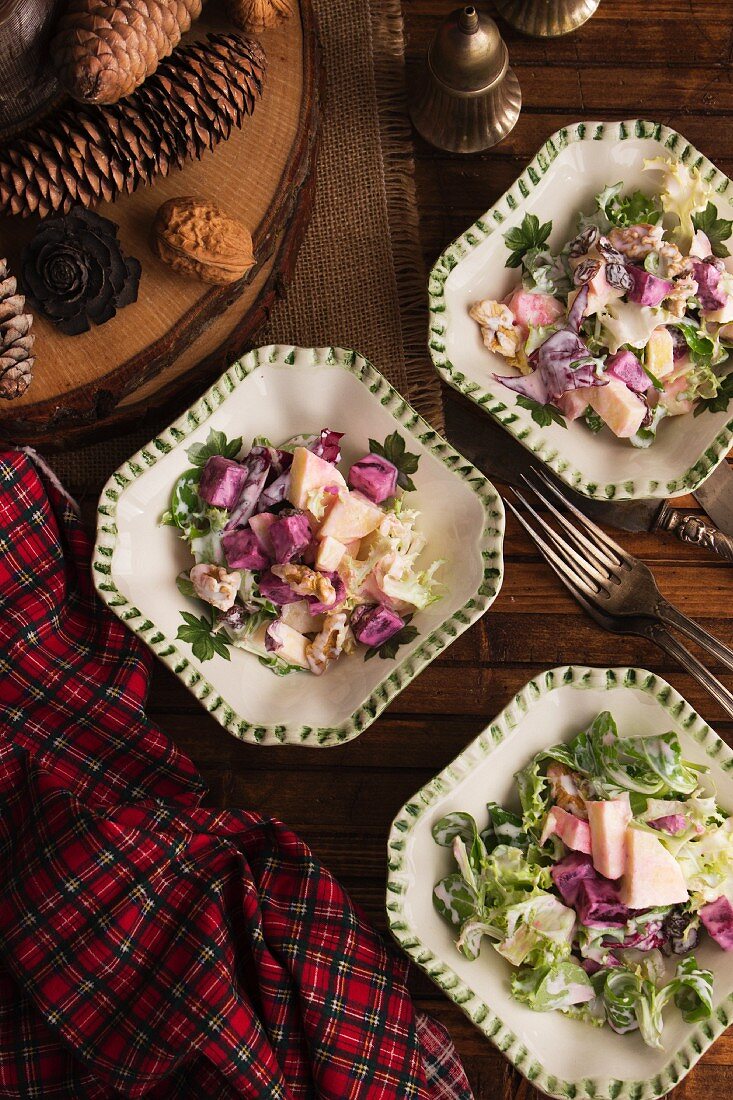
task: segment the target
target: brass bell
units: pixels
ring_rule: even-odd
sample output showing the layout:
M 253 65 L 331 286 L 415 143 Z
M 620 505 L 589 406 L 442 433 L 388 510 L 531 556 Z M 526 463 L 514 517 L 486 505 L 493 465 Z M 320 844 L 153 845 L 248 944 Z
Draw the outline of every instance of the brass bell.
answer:
M 503 139 L 514 127 L 521 109 L 521 91 L 517 77 L 509 65 L 508 51 L 494 20 L 470 4 L 454 10 L 437 31 L 428 50 L 425 70 L 410 103 L 410 113 L 416 129 L 431 144 L 450 152 L 471 153 L 490 148 Z
M 599 6 L 600 0 L 495 0 L 498 11 L 513 27 L 528 35 L 538 37 L 553 37 L 570 33 L 589 19 Z

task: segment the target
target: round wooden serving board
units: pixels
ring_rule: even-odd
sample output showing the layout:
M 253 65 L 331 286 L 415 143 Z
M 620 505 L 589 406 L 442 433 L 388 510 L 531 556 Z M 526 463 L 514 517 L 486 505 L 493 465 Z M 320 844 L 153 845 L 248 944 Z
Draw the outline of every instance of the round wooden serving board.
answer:
M 269 66 L 262 98 L 241 130 L 199 160 L 112 204 L 103 203 L 94 209 L 118 223 L 123 250 L 141 260 L 143 270 L 137 302 L 121 310 L 111 321 L 77 337 L 66 336 L 39 315 L 34 320 L 36 362 L 33 382 L 23 397 L 0 407 L 0 439 L 29 443 L 52 450 L 109 434 L 110 429 L 136 423 L 174 403 L 181 407 L 243 351 L 290 278 L 312 207 L 320 126 L 320 60 L 315 19 L 310 0 L 299 0 L 298 14 L 260 35 Z M 184 194 L 212 200 L 252 229 L 257 264 L 243 281 L 218 288 L 173 272 L 154 255 L 149 244 L 150 226 L 161 202 Z M 16 272 L 21 250 L 37 226 L 37 219 L 0 218 L 0 255 L 5 255 Z M 232 29 L 222 15 L 220 3 L 212 1 L 187 38 L 203 38 L 208 31 Z

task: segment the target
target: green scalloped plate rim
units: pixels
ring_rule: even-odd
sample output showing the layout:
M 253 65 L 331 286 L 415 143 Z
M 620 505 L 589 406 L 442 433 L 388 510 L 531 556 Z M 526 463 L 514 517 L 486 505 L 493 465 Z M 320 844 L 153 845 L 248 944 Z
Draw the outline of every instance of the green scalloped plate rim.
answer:
M 386 707 L 429 663 L 490 608 L 503 582 L 504 507 L 493 484 L 426 422 L 370 362 L 354 351 L 331 347 L 314 349 L 272 345 L 254 349 L 237 360 L 186 412 L 118 468 L 103 488 L 97 510 L 97 533 L 92 560 L 92 574 L 98 594 L 110 608 L 171 669 L 216 720 L 234 737 L 257 744 L 295 744 L 310 747 L 333 747 L 360 735 Z M 235 712 L 189 658 L 163 632 L 119 591 L 113 580 L 111 562 L 117 540 L 117 503 L 125 488 L 170 451 L 178 447 L 227 400 L 252 371 L 272 363 L 294 367 L 296 352 L 310 354 L 314 364 L 345 369 L 355 376 L 406 431 L 423 444 L 432 455 L 463 480 L 482 502 L 484 521 L 479 546 L 484 563 L 482 580 L 476 594 L 432 631 L 408 656 L 397 660 L 357 710 L 341 724 L 328 727 L 254 724 Z
M 728 421 L 694 464 L 681 476 L 670 481 L 655 480 L 635 481 L 628 479 L 603 485 L 588 481 L 582 470 L 566 459 L 532 422 L 529 412 L 519 407 L 509 407 L 495 393 L 470 380 L 450 362 L 445 352 L 445 284 L 451 272 L 462 259 L 498 229 L 540 182 L 561 150 L 574 142 L 603 140 L 654 139 L 688 166 L 698 168 L 719 194 L 724 194 L 733 182 L 679 133 L 659 123 L 635 119 L 617 122 L 582 121 L 560 129 L 550 136 L 524 171 L 494 205 L 440 254 L 430 273 L 428 283 L 429 308 L 430 312 L 428 344 L 434 367 L 443 380 L 490 414 L 560 478 L 578 492 L 596 499 L 634 499 L 680 495 L 694 491 L 725 457 L 733 441 L 733 418 Z
M 464 775 L 498 746 L 515 728 L 536 701 L 556 689 L 568 686 L 609 690 L 620 687 L 640 690 L 652 696 L 708 754 L 727 771 L 733 771 L 733 751 L 669 683 L 647 670 L 632 667 L 600 668 L 570 665 L 550 669 L 525 684 L 479 736 L 442 771 L 412 797 L 393 820 L 388 840 L 388 871 L 386 906 L 389 930 L 402 949 L 468 1017 L 535 1088 L 563 1100 L 658 1100 L 678 1083 L 733 1020 L 733 993 L 715 1009 L 711 1018 L 696 1027 L 687 1041 L 676 1050 L 663 1070 L 646 1080 L 631 1081 L 590 1078 L 569 1082 L 547 1073 L 518 1037 L 487 1004 L 447 964 L 422 943 L 405 910 L 404 895 L 412 873 L 405 861 L 406 840 L 422 815 Z

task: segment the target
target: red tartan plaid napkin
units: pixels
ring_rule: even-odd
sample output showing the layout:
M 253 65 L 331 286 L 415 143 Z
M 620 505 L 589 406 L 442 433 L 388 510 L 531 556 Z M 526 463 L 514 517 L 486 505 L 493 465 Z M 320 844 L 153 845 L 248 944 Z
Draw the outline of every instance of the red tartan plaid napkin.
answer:
M 97 600 L 89 575 L 90 546 L 72 503 L 55 480 L 29 453 L 0 451 L 0 1095 L 8 1097 L 75 1097 L 104 1100 L 118 1096 L 353 1100 L 471 1100 L 471 1090 L 446 1030 L 415 1011 L 405 986 L 406 964 L 370 927 L 302 841 L 279 822 L 244 811 L 218 811 L 201 807 L 204 786 L 192 763 L 143 712 L 151 665 L 148 651 Z

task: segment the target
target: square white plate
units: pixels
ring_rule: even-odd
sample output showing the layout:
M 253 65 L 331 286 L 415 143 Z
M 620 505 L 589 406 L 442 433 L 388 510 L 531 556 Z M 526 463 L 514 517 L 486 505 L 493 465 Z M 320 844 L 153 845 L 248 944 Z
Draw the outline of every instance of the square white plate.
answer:
M 356 737 L 429 662 L 489 608 L 501 585 L 504 511 L 494 487 L 421 418 L 374 367 L 355 352 L 330 348 L 265 347 L 252 351 L 239 360 L 186 413 L 129 460 L 109 480 L 100 497 L 93 574 L 98 592 L 117 615 L 151 647 L 227 730 L 246 741 L 331 746 Z M 369 437 L 380 441 L 397 429 L 420 459 L 410 503 L 421 512 L 420 524 L 429 541 L 423 555 L 446 560 L 438 575 L 445 586 L 443 598 L 415 616 L 418 638 L 399 649 L 397 659 L 364 659 L 362 651 L 339 661 L 320 678 L 306 673 L 277 677 L 248 652 L 232 648 L 229 662 L 218 655 L 201 665 L 185 642 L 175 641 L 183 610 L 201 614 L 200 604 L 179 594 L 175 577 L 193 561 L 175 528 L 159 525 L 175 481 L 190 465 L 185 452 L 191 444 L 205 441 L 211 428 L 248 441 L 261 434 L 277 442 L 326 427 L 345 432 L 344 457 L 348 464 L 367 453 Z
M 605 431 L 594 437 L 580 421 L 538 427 L 527 410 L 516 404 L 516 395 L 492 379 L 492 373 L 508 374 L 505 360 L 484 348 L 478 325 L 468 317 L 469 306 L 485 297 L 501 299 L 518 283 L 518 271 L 504 266 L 509 253 L 502 234 L 521 223 L 525 213 L 535 213 L 541 222 L 553 221 L 548 246 L 558 248 L 575 232 L 577 212 L 594 210 L 594 196 L 605 186 L 622 180 L 625 188 L 653 191 L 658 173 L 643 172 L 643 160 L 661 155 L 698 168 L 717 193 L 716 203 L 720 217 L 733 218 L 731 181 L 676 132 L 660 124 L 635 120 L 623 122 L 581 122 L 555 132 L 511 188 L 438 258 L 429 278 L 431 312 L 429 342 L 434 365 L 443 379 L 487 411 L 575 490 L 592 497 L 624 499 L 675 496 L 689 492 L 704 481 L 725 456 L 733 439 L 731 411 L 679 416 L 663 421 L 655 444 L 643 451 Z
M 436 913 L 431 899 L 434 884 L 454 869 L 451 852 L 433 842 L 432 827 L 443 815 L 456 810 L 469 811 L 483 828 L 488 800 L 518 809 L 513 774 L 542 748 L 569 739 L 590 724 L 599 711 L 610 710 L 623 735 L 649 735 L 674 729 L 679 735 L 685 758 L 708 765 L 710 772 L 705 782 L 726 810 L 733 811 L 733 753 L 669 683 L 647 671 L 627 668 L 598 669 L 576 666 L 553 669 L 529 682 L 473 743 L 405 805 L 393 822 L 388 848 L 387 914 L 391 931 L 403 949 L 467 1015 L 535 1086 L 550 1095 L 577 1100 L 654 1100 L 677 1084 L 733 1018 L 733 952 L 725 953 L 706 936 L 695 953 L 700 964 L 714 973 L 714 1010 L 711 1019 L 698 1025 L 686 1024 L 675 1010 L 665 1014 L 664 1052 L 647 1047 L 636 1032 L 620 1036 L 607 1027 L 597 1029 L 556 1012 L 538 1013 L 512 998 L 509 986 L 510 965 L 485 941 L 479 959 L 470 962 L 456 949 L 454 930 Z

